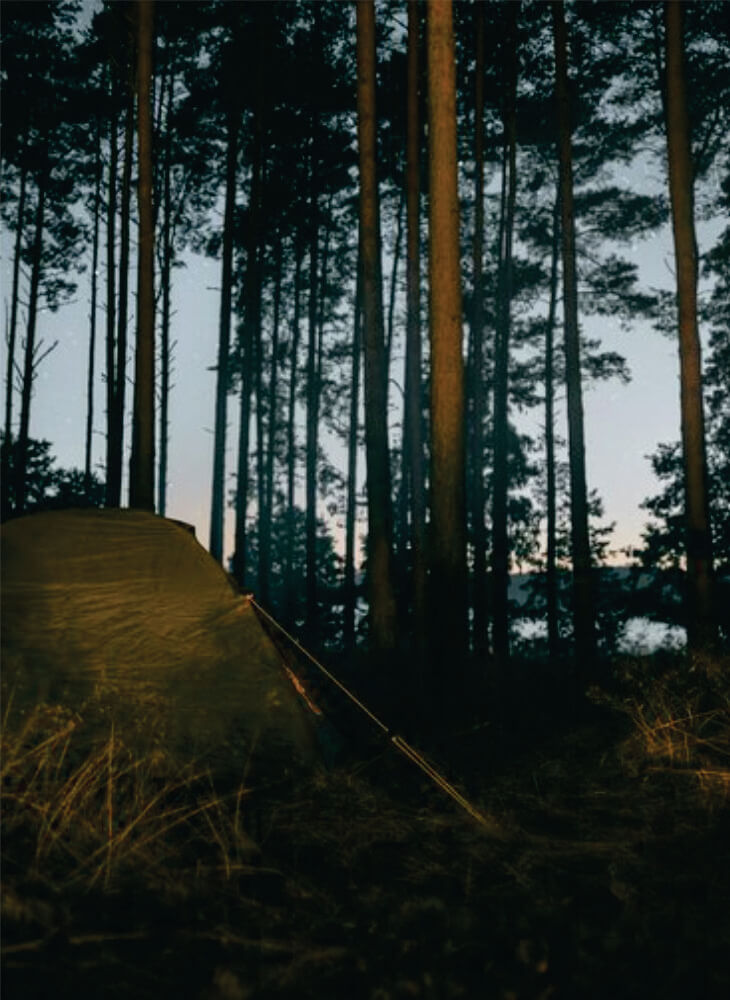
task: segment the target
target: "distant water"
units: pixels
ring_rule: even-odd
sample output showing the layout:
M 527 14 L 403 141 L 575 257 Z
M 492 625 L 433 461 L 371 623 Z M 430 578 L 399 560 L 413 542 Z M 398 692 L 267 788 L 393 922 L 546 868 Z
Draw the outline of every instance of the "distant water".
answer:
M 621 652 L 637 655 L 645 655 L 661 649 L 679 650 L 686 644 L 686 630 L 682 627 L 654 621 L 639 617 L 628 619 L 619 648 Z
M 618 647 L 620 653 L 632 655 L 648 655 L 660 649 L 673 650 L 681 649 L 686 644 L 686 633 L 684 628 L 653 621 L 640 617 L 633 617 L 628 620 Z M 521 637 L 528 640 L 548 637 L 546 622 L 521 617 L 517 622 L 517 629 Z

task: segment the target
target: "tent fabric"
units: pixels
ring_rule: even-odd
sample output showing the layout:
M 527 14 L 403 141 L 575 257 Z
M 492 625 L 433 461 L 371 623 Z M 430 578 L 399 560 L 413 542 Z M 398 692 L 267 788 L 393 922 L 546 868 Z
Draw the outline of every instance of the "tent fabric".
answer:
M 170 742 L 196 753 L 236 746 L 236 754 L 279 762 L 312 762 L 317 756 L 315 731 L 273 645 L 246 597 L 236 593 L 226 574 L 184 525 L 143 511 L 108 509 L 49 511 L 12 520 L 2 527 L 2 641 L 4 697 L 22 706 L 42 702 L 99 708 L 141 739 Z

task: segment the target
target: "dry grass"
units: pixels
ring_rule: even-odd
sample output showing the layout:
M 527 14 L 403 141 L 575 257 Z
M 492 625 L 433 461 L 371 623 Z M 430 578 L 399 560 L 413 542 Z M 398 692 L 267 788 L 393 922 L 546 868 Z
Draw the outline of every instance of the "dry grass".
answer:
M 619 693 L 609 696 L 601 692 L 591 692 L 595 701 L 602 701 L 626 715 L 632 721 L 631 733 L 622 746 L 622 760 L 629 773 L 644 770 L 669 775 L 686 785 L 684 793 L 698 806 L 708 808 L 727 804 L 730 797 L 730 658 L 696 658 L 689 666 L 677 657 L 658 656 L 654 658 L 626 659 L 618 664 Z
M 15 982 L 24 998 L 46 996 L 51 982 L 58 996 L 153 997 L 173 995 L 206 1000 L 347 997 L 375 1000 L 492 997 L 501 1000 L 594 996 L 601 999 L 724 995 L 730 981 L 726 968 L 728 839 L 727 781 L 730 743 L 725 667 L 686 674 L 678 662 L 622 662 L 617 690 L 599 697 L 631 725 L 620 737 L 593 719 L 550 742 L 537 741 L 478 781 L 478 765 L 470 783 L 475 806 L 498 821 L 506 837 L 491 838 L 400 757 L 385 749 L 381 757 L 265 792 L 247 783 L 222 790 L 208 766 L 172 757 L 160 746 L 137 752 L 111 721 L 104 731 L 83 712 L 43 705 L 4 729 L 1 764 L 5 898 L 3 955 L 8 986 Z
M 183 763 L 158 750 L 141 755 L 129 747 L 112 722 L 106 739 L 89 738 L 83 715 L 60 706 L 41 705 L 32 710 L 18 726 L 3 725 L 0 772 L 5 841 L 19 846 L 30 876 L 50 875 L 57 885 L 93 887 L 100 884 L 108 888 L 127 874 L 156 876 L 175 866 L 186 844 L 202 836 L 217 847 L 220 867 L 228 874 L 252 854 L 252 841 L 243 828 L 244 787 L 224 799 L 216 793 L 209 770 L 188 762 Z

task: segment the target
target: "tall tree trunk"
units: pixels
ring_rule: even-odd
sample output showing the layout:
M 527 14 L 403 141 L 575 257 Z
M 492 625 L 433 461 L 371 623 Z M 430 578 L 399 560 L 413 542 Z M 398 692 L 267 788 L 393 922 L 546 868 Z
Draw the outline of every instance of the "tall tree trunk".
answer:
M 262 324 L 259 322 L 254 344 L 253 362 L 254 366 L 253 376 L 255 403 L 255 456 L 256 480 L 257 563 L 255 569 L 255 587 L 258 598 L 265 605 L 269 604 L 268 581 L 268 569 L 264 563 L 264 555 L 262 549 L 262 535 L 266 518 L 265 499 L 266 435 L 266 402 L 267 394 L 264 382 L 265 353 L 264 349 Z M 262 253 L 267 252 L 268 248 L 262 248 Z
M 134 409 L 130 466 L 129 506 L 154 511 L 155 434 L 154 405 L 155 380 L 154 371 L 154 224 L 152 198 L 152 150 L 151 99 L 154 2 L 150 0 L 137 0 L 137 92 L 138 114 L 138 193 L 139 227 L 137 300 L 137 333 L 135 357 Z
M 433 667 L 436 695 L 447 716 L 453 712 L 455 700 L 463 693 L 464 662 L 467 646 L 464 385 L 462 346 L 462 303 L 461 298 L 456 143 L 455 70 L 451 0 L 432 0 L 427 7 L 429 126 L 429 260 L 431 376 L 431 589 L 433 606 L 431 610 Z M 447 680 L 444 674 L 444 664 L 451 664 Z
M 387 397 L 380 251 L 381 251 L 378 190 L 376 174 L 375 45 L 374 3 L 370 0 L 357 2 L 357 93 L 360 188 L 360 222 L 363 276 L 363 305 L 365 360 L 365 411 L 368 508 L 368 574 L 371 639 L 374 650 L 386 654 L 396 648 L 396 608 L 393 583 L 391 507 L 387 420 Z
M 25 508 L 30 415 L 33 382 L 35 377 L 36 359 L 36 346 L 35 341 L 37 314 L 43 263 L 42 256 L 45 215 L 46 192 L 48 181 L 47 162 L 47 153 L 43 153 L 46 161 L 38 179 L 38 198 L 36 207 L 32 256 L 23 374 L 21 393 L 21 406 L 16 458 L 16 466 L 14 470 L 15 488 L 15 514 L 21 514 Z
M 352 651 L 355 647 L 355 623 L 357 598 L 355 564 L 357 479 L 357 466 L 361 354 L 362 348 L 362 257 L 360 243 L 358 240 L 355 302 L 351 362 L 351 387 L 349 419 L 345 529 L 344 593 L 343 610 L 343 644 L 346 651 Z
M 209 548 L 212 556 L 221 563 L 223 559 L 225 495 L 225 464 L 227 421 L 227 399 L 229 387 L 229 364 L 232 298 L 233 234 L 235 208 L 238 141 L 238 116 L 233 109 L 228 109 L 227 120 L 226 186 L 222 248 L 220 317 L 216 375 L 216 394 L 213 467 Z
M 263 134 L 261 86 L 257 86 L 253 120 L 253 141 L 251 161 L 251 184 L 249 202 L 249 220 L 246 253 L 245 304 L 244 328 L 241 349 L 241 388 L 240 399 L 235 538 L 233 573 L 240 586 L 247 587 L 248 567 L 247 538 L 247 520 L 249 485 L 249 457 L 251 400 L 255 374 L 254 367 L 258 358 L 261 333 L 261 302 L 262 266 L 261 253 L 262 231 Z M 263 55 L 259 44 L 256 72 L 260 84 Z
M 558 266 L 560 247 L 560 186 L 558 182 L 553 212 L 553 233 L 550 278 L 549 307 L 546 322 L 545 347 L 545 439 L 546 461 L 546 607 L 549 657 L 554 663 L 560 655 L 560 640 L 558 624 L 558 600 L 556 550 L 556 473 L 554 430 L 554 335 L 557 304 Z
M 556 71 L 556 96 L 558 119 L 558 145 L 560 169 L 563 278 L 564 337 L 567 395 L 571 497 L 571 540 L 573 571 L 573 610 L 575 641 L 576 681 L 580 684 L 586 671 L 594 663 L 596 652 L 595 614 L 588 520 L 588 513 L 578 315 L 570 107 L 570 100 L 567 65 L 567 35 L 563 0 L 553 0 L 552 6 Z
M 99 253 L 99 239 L 101 204 L 102 163 L 101 148 L 101 119 L 97 117 L 97 125 L 94 182 L 92 255 L 90 321 L 87 378 L 87 412 L 85 442 L 85 459 L 84 472 L 86 494 L 90 495 L 92 476 L 92 457 L 94 406 L 94 391 L 96 344 L 97 314 L 97 276 Z
M 11 476 L 12 432 L 16 338 L 19 297 L 20 268 L 22 253 L 22 245 L 26 204 L 27 170 L 24 161 L 21 168 L 13 263 L 10 318 L 7 345 L 6 390 L 4 436 L 2 459 L 2 473 L 0 477 L 0 489 L 2 494 L 1 509 L 1 516 L 3 520 L 9 516 L 12 510 L 11 497 Z
M 170 124 L 175 75 L 171 74 L 167 99 L 167 129 L 164 159 L 162 166 L 163 178 L 162 209 L 163 213 L 162 234 L 161 288 L 162 292 L 162 309 L 160 331 L 160 401 L 158 479 L 158 513 L 163 517 L 166 513 L 168 455 L 169 447 L 169 404 L 172 358 L 170 333 L 171 321 L 171 287 L 174 257 L 172 219 L 171 173 L 172 135 Z
M 681 414 L 685 499 L 687 573 L 687 637 L 690 650 L 697 651 L 712 645 L 717 637 L 713 608 L 713 560 L 708 498 L 702 384 L 701 353 L 697 316 L 697 253 L 694 222 L 693 193 L 693 173 L 685 80 L 682 6 L 676 2 L 665 2 L 666 60 L 666 123 L 669 177 L 676 269 L 680 367 Z
M 311 642 L 316 638 L 317 628 L 316 532 L 317 458 L 317 312 L 319 229 L 317 185 L 317 163 L 316 128 L 313 117 L 311 147 L 310 190 L 310 221 L 308 323 L 306 410 L 305 500 L 305 631 Z
M 248 319 L 245 318 L 239 348 L 239 360 L 241 371 L 241 386 L 239 400 L 239 438 L 237 462 L 237 477 L 235 519 L 235 538 L 232 565 L 233 575 L 242 588 L 248 587 L 247 523 L 249 488 L 250 412 L 251 408 L 253 353 L 253 338 Z M 247 313 L 252 312 L 247 305 Z
M 410 540 L 412 555 L 414 653 L 416 660 L 422 661 L 426 647 L 426 593 L 427 587 L 425 478 L 422 415 L 422 384 L 421 363 L 422 355 L 420 311 L 420 129 L 418 97 L 419 60 L 417 0 L 408 0 L 406 200 L 407 230 L 407 313 L 404 417 L 404 479 L 406 483 L 406 494 L 410 499 Z M 413 678 L 417 691 L 422 687 L 423 677 Z
M 126 389 L 127 336 L 128 316 L 128 283 L 129 275 L 131 188 L 134 128 L 134 87 L 130 72 L 125 129 L 121 192 L 119 278 L 113 415 L 110 499 L 111 506 L 120 506 L 121 500 L 124 441 L 124 420 Z M 130 52 L 134 48 L 130 42 Z
M 483 660 L 488 650 L 487 536 L 485 520 L 486 493 L 484 479 L 484 430 L 485 408 L 484 355 L 484 284 L 483 280 L 484 226 L 484 43 L 484 3 L 475 4 L 475 75 L 474 194 L 475 216 L 472 249 L 473 297 L 471 316 L 471 372 L 470 385 L 472 400 L 470 484 L 473 551 L 473 650 L 479 661 Z
M 386 380 L 389 382 L 394 332 L 394 321 L 397 286 L 397 277 L 400 260 L 403 232 L 403 213 L 405 205 L 405 185 L 402 184 L 396 220 L 396 232 L 394 244 L 389 292 L 386 333 Z
M 499 271 L 496 310 L 497 320 L 496 329 L 494 385 L 493 444 L 494 463 L 492 499 L 492 603 L 493 623 L 492 642 L 496 668 L 500 674 L 509 660 L 509 548 L 508 521 L 509 365 L 513 256 L 512 250 L 516 193 L 516 113 L 517 57 L 516 23 L 519 4 L 508 4 L 506 29 L 508 50 L 507 90 L 503 116 L 504 139 L 503 152 L 503 189 L 505 193 L 499 255 Z
M 105 476 L 105 506 L 118 506 L 120 498 L 114 496 L 115 478 L 113 468 L 115 421 L 116 351 L 116 230 L 118 154 L 117 115 L 114 107 L 117 90 L 117 78 L 114 67 L 110 64 L 110 89 L 112 108 L 109 125 L 109 147 L 108 194 L 106 224 L 106 374 L 106 408 L 107 422 Z
M 287 506 L 286 539 L 284 567 L 285 591 L 285 620 L 289 625 L 294 625 L 296 586 L 293 571 L 296 527 L 295 492 L 296 470 L 296 407 L 298 360 L 300 333 L 301 274 L 304 253 L 300 234 L 298 231 L 295 238 L 295 265 L 291 352 L 287 428 Z
M 278 422 L 277 417 L 277 401 L 279 356 L 279 337 L 283 259 L 283 253 L 281 232 L 277 232 L 275 239 L 273 322 L 271 352 L 271 365 L 268 390 L 268 427 L 266 453 L 264 501 L 263 519 L 260 524 L 259 535 L 260 566 L 259 571 L 262 603 L 270 604 L 271 548 L 271 532 L 273 512 L 274 468 Z

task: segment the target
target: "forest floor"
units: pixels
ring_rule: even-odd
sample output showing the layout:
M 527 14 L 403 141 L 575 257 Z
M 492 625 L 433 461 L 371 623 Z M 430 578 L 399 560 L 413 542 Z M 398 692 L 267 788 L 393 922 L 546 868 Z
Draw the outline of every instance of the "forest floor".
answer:
M 72 752 L 78 717 L 59 707 L 40 707 L 21 732 L 3 734 L 3 998 L 190 998 L 209 1000 L 285 998 L 404 998 L 608 998 L 724 998 L 730 996 L 730 677 L 727 661 L 690 680 L 674 669 L 639 682 L 635 663 L 625 687 L 573 725 L 506 741 L 483 735 L 462 749 L 473 765 L 462 788 L 492 823 L 484 829 L 388 747 L 288 786 L 223 791 L 189 767 L 170 774 L 167 762 L 139 761 L 122 749 L 103 745 L 82 757 Z

